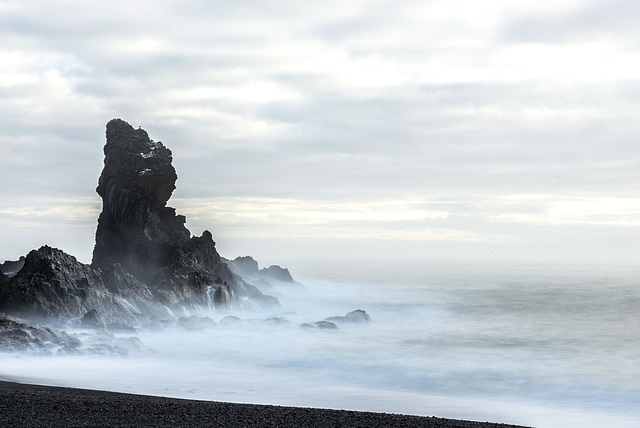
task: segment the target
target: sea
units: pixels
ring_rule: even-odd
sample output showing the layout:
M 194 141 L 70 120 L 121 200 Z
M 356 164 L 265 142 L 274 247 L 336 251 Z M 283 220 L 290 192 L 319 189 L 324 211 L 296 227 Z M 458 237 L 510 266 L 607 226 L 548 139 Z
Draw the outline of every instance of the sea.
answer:
M 191 331 L 175 328 L 137 333 L 144 347 L 124 357 L 102 356 L 40 356 L 21 354 L 0 354 L 0 378 L 51 385 L 78 387 L 193 399 L 412 414 L 543 427 L 640 427 L 640 268 L 603 266 L 395 263 L 299 262 L 289 268 L 304 289 L 281 285 L 271 291 L 281 300 L 282 308 L 270 311 L 216 312 L 197 314 L 215 319 L 217 326 Z M 338 330 L 300 327 L 358 309 L 367 311 L 371 323 L 340 324 Z

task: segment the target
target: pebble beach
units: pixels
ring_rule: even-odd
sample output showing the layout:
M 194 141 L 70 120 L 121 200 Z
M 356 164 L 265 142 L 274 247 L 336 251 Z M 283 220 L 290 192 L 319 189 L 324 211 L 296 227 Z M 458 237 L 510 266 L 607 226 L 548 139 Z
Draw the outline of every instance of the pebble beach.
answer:
M 91 390 L 33 385 L 0 381 L 0 426 L 5 427 L 223 427 L 352 427 L 376 427 L 505 428 L 517 426 L 497 423 L 468 421 L 406 415 L 351 411 L 203 401 L 128 394 Z

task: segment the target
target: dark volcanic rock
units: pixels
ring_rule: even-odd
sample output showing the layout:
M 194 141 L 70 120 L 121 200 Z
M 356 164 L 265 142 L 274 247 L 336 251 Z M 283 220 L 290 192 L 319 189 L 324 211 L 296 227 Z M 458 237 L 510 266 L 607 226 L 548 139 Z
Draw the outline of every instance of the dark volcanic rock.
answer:
M 98 269 L 117 262 L 126 270 L 152 287 L 156 296 L 165 304 L 175 307 L 186 305 L 204 305 L 212 300 L 206 297 L 211 288 L 218 289 L 214 301 L 216 305 L 227 307 L 242 306 L 247 297 L 257 306 L 278 306 L 277 298 L 264 295 L 254 287 L 241 281 L 223 262 L 216 249 L 211 233 L 206 231 L 199 237 L 193 237 L 184 224 L 186 219 L 166 204 L 174 189 L 177 176 L 172 164 L 172 152 L 161 143 L 151 140 L 143 129 L 135 129 L 123 120 L 115 119 L 107 123 L 104 167 L 96 190 L 103 200 L 103 208 L 98 221 L 92 265 Z
M 238 273 L 249 278 L 258 277 L 260 276 L 259 263 L 250 256 L 240 256 L 231 261 L 226 261 L 233 266 Z
M 283 268 L 277 265 L 272 265 L 267 268 L 260 269 L 262 276 L 268 279 L 271 279 L 282 282 L 295 282 L 287 268 Z
M 81 318 L 80 323 L 81 321 L 81 326 L 91 328 L 106 329 L 106 322 L 104 319 L 96 309 L 91 309 Z
M 135 325 L 141 316 L 171 317 L 166 307 L 155 301 L 151 292 L 147 286 L 122 269 L 119 265 L 111 265 L 102 270 L 96 269 L 77 261 L 74 257 L 58 249 L 44 246 L 37 250 L 32 250 L 27 256 L 23 268 L 4 286 L 0 290 L 0 311 L 23 317 L 46 319 L 76 319 L 84 316 L 91 311 L 95 311 L 95 318 L 101 317 L 100 324 L 108 325 L 113 322 L 124 322 Z
M 177 317 L 200 313 L 204 307 L 238 308 L 279 306 L 276 297 L 263 295 L 256 287 L 245 282 L 224 263 L 217 251 L 211 233 L 205 230 L 201 237 L 193 236 L 185 226 L 185 218 L 166 205 L 174 189 L 177 176 L 172 164 L 172 152 L 161 143 L 152 141 L 144 130 L 134 128 L 118 118 L 107 123 L 104 167 L 96 189 L 103 201 L 103 208 L 99 217 L 92 264 L 86 265 L 60 250 L 44 246 L 15 262 L 6 262 L 0 265 L 0 313 L 31 319 L 58 320 L 86 327 L 127 331 L 140 326 L 150 327 L 175 324 Z M 100 345 L 95 352 L 107 349 Z
M 65 333 L 57 333 L 47 327 L 37 327 L 31 326 L 12 320 L 2 318 L 0 321 L 0 351 L 29 351 L 41 354 L 50 354 L 55 348 L 67 350 L 69 353 L 76 352 L 81 342 Z
M 297 288 L 304 288 L 303 285 L 294 280 L 288 269 L 276 265 L 272 265 L 267 268 L 260 269 L 257 261 L 250 256 L 242 256 L 231 260 L 223 260 L 234 272 L 242 277 L 246 281 L 256 286 L 262 290 L 271 290 L 274 284 L 295 286 Z
M 9 277 L 5 275 L 1 270 L 0 272 L 0 288 L 9 283 Z
M 267 268 L 259 269 L 259 263 L 250 256 L 241 256 L 236 258 L 232 261 L 226 259 L 226 263 L 230 265 L 235 271 L 244 277 L 252 279 L 259 278 L 269 280 L 269 279 L 282 282 L 295 282 L 288 269 L 276 265 L 272 265 Z

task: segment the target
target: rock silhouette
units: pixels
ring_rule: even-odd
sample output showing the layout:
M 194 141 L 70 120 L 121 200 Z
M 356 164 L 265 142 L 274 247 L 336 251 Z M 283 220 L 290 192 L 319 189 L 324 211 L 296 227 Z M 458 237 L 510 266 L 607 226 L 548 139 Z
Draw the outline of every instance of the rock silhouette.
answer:
M 153 141 L 143 129 L 135 129 L 122 119 L 114 119 L 107 123 L 104 167 L 96 190 L 103 200 L 102 211 L 99 217 L 92 263 L 88 265 L 78 262 L 75 257 L 47 245 L 32 251 L 20 261 L 2 265 L 0 272 L 0 311 L 8 315 L 47 320 L 75 320 L 82 326 L 128 328 L 197 313 L 204 307 L 214 308 L 271 307 L 279 304 L 275 297 L 265 295 L 231 271 L 218 254 L 211 233 L 205 230 L 201 236 L 193 236 L 185 226 L 186 219 L 166 204 L 175 188 L 177 175 L 172 163 L 172 152 L 160 142 Z
M 276 265 L 272 265 L 266 268 L 259 268 L 259 263 L 250 256 L 243 256 L 230 260 L 223 260 L 231 269 L 231 270 L 260 288 L 269 290 L 272 289 L 274 284 L 290 286 L 297 288 L 304 289 L 304 286 L 293 279 L 288 269 Z
M 153 316 L 167 318 L 172 316 L 166 307 L 155 300 L 148 286 L 135 278 L 115 263 L 102 269 L 94 269 L 88 265 L 78 262 L 76 258 L 58 249 L 44 246 L 37 250 L 32 250 L 26 257 L 24 266 L 0 291 L 0 311 L 25 318 L 48 320 L 60 320 L 80 318 L 93 309 L 110 323 L 124 323 L 135 326 L 140 324 L 142 315 L 146 318 Z

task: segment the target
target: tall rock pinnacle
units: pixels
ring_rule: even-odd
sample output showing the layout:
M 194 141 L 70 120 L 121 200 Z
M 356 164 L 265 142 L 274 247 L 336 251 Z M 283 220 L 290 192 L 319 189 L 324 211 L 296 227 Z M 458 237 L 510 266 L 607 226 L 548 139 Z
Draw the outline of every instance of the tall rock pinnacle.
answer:
M 193 236 L 185 226 L 186 219 L 166 205 L 175 187 L 177 176 L 172 164 L 172 152 L 161 143 L 152 141 L 143 129 L 135 129 L 123 120 L 113 119 L 107 124 L 104 166 L 96 190 L 104 203 L 99 216 L 92 265 L 86 265 L 59 249 L 43 246 L 16 262 L 7 262 L 0 265 L 0 322 L 4 314 L 37 319 L 52 319 L 67 320 L 101 328 L 130 328 L 200 312 L 204 309 L 237 309 L 280 306 L 277 298 L 263 294 L 254 286 L 246 282 L 237 274 L 233 273 L 217 252 L 211 233 L 205 230 L 201 236 Z M 32 333 L 21 332 L 22 337 L 32 337 Z
M 152 141 L 144 130 L 134 128 L 123 120 L 114 119 L 107 123 L 104 168 L 100 177 L 97 192 L 103 199 L 103 208 L 99 217 L 92 265 L 99 267 L 112 263 L 120 263 L 126 270 L 143 276 L 161 266 L 166 265 L 168 245 L 188 242 L 190 234 L 184 225 L 186 217 L 176 215 L 175 210 L 165 206 L 174 189 L 177 176 L 172 164 L 172 152 L 161 143 Z
M 240 307 L 250 301 L 259 306 L 278 306 L 277 298 L 264 295 L 252 285 L 246 283 L 231 271 L 218 254 L 210 231 L 204 231 L 201 237 L 193 236 L 185 226 L 186 219 L 166 204 L 175 188 L 177 176 L 172 164 L 172 152 L 161 143 L 151 140 L 143 129 L 135 129 L 122 119 L 114 119 L 107 123 L 104 167 L 96 190 L 103 200 L 103 208 L 98 220 L 92 267 L 102 269 L 118 263 L 123 269 L 148 285 L 156 298 L 162 303 L 171 307 L 183 305 L 201 305 L 214 299 L 217 306 Z
M 143 129 L 135 129 L 123 120 L 113 119 L 107 124 L 104 166 L 96 190 L 102 198 L 103 206 L 98 221 L 92 265 L 86 265 L 61 250 L 45 246 L 31 252 L 19 262 L 3 263 L 0 272 L 0 313 L 47 319 L 73 319 L 103 327 L 124 325 L 128 328 L 156 320 L 188 315 L 203 309 L 226 308 L 275 307 L 279 305 L 277 298 L 263 294 L 255 287 L 233 273 L 217 252 L 211 233 L 205 230 L 200 237 L 192 235 L 185 226 L 186 219 L 166 205 L 175 187 L 177 176 L 172 164 L 172 152 L 161 143 L 152 141 Z

